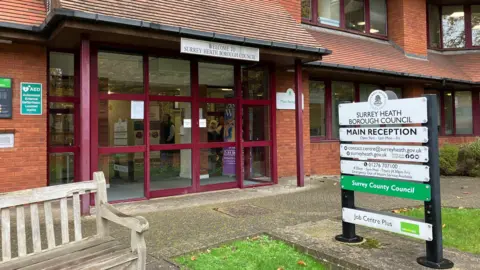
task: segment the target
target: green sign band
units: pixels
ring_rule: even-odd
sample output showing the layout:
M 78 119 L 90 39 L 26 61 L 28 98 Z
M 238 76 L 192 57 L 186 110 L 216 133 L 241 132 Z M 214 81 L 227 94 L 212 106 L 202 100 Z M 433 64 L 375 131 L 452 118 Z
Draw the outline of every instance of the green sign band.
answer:
M 11 88 L 11 79 L 7 78 L 0 78 L 0 87 L 3 88 Z
M 374 194 L 423 201 L 431 201 L 431 192 L 430 185 L 426 184 L 381 179 L 365 177 L 343 175 L 341 178 L 341 185 L 343 189 Z M 413 230 L 413 228 L 405 228 L 409 230 Z

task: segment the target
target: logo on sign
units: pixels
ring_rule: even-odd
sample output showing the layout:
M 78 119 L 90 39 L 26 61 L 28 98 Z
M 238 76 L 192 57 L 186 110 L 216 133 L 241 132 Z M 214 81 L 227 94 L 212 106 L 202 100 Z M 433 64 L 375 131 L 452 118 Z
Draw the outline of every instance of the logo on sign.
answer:
M 26 86 L 24 86 L 23 89 L 24 92 L 34 91 L 39 92 L 41 91 L 41 88 L 37 87 L 33 87 L 30 85 Z
M 382 90 L 374 90 L 370 95 L 368 99 L 368 101 L 372 109 L 376 110 L 380 110 L 381 109 L 386 105 L 388 98 L 387 94 Z

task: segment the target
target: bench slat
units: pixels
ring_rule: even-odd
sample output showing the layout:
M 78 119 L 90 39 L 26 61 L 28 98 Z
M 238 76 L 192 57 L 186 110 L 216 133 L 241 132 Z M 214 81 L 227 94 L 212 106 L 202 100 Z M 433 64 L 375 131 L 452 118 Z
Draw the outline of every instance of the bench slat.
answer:
M 8 208 L 4 209 L 1 209 L 1 215 L 2 221 L 1 219 L 2 229 L 2 259 L 3 261 L 7 261 L 11 259 L 10 230 L 10 212 Z
M 51 202 L 47 201 L 49 202 L 44 202 L 45 222 L 47 239 L 48 249 L 52 249 L 56 246 L 55 241 L 54 225 L 53 220 Z
M 30 205 L 31 215 L 31 222 L 32 236 L 33 248 L 34 252 L 40 252 L 42 248 L 41 247 L 40 225 L 39 217 L 38 206 L 37 204 L 32 204 Z
M 25 215 L 24 206 L 17 206 L 16 209 L 17 229 L 17 236 L 18 256 L 22 257 L 27 255 L 26 242 L 25 221 Z
M 73 207 L 74 223 L 75 237 L 75 241 L 78 241 L 82 239 L 81 217 L 80 202 L 80 197 L 78 193 L 75 193 L 73 196 Z
M 62 241 L 62 245 L 63 244 L 69 243 L 69 238 L 68 219 L 68 213 L 67 202 L 67 198 L 62 198 L 60 201 L 60 205 L 61 223 Z
M 75 193 L 88 191 L 91 192 L 96 192 L 97 188 L 97 183 L 94 181 L 85 181 L 81 182 L 45 187 L 19 191 L 7 193 L 0 196 L 0 208 L 6 208 L 14 206 L 31 204 L 41 202 L 55 200 L 71 196 Z

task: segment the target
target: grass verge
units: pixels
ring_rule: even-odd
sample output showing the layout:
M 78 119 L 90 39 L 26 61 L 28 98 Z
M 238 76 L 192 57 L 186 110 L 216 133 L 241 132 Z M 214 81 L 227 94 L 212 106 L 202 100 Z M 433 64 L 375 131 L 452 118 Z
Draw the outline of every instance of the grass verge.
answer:
M 468 209 L 446 208 L 442 208 L 443 238 L 444 246 L 456 248 L 460 250 L 476 254 L 480 254 L 480 209 Z M 413 208 L 415 209 L 410 209 L 402 213 L 402 214 L 413 217 L 423 219 L 424 217 L 424 208 Z
M 271 239 L 267 236 L 263 235 L 249 239 L 236 241 L 230 244 L 195 254 L 182 256 L 175 259 L 175 262 L 190 269 L 206 269 L 210 270 L 231 269 L 254 270 L 259 269 L 270 269 L 274 270 L 293 269 L 317 269 L 322 270 L 327 268 L 309 255 L 298 252 L 291 246 L 281 241 Z

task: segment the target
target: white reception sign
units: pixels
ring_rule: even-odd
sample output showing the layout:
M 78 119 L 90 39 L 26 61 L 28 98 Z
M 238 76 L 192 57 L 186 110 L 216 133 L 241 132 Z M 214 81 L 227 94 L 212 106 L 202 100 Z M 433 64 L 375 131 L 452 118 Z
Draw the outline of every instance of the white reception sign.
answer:
M 348 174 L 362 176 L 376 177 L 390 179 L 397 179 L 414 181 L 421 182 L 428 182 L 430 179 L 429 170 L 429 166 L 423 165 L 418 165 L 398 163 L 370 162 L 366 161 L 341 160 L 341 174 Z
M 358 141 L 381 142 L 413 142 L 424 143 L 428 142 L 428 129 L 425 127 L 371 127 L 369 128 L 340 128 L 339 134 L 341 141 Z
M 295 110 L 296 107 L 295 102 L 295 93 L 293 89 L 289 88 L 285 93 L 279 92 L 276 93 L 276 105 L 277 109 L 294 110 Z M 304 108 L 304 96 L 302 93 L 302 111 Z
M 344 222 L 355 224 L 378 229 L 409 236 L 419 239 L 429 241 L 433 240 L 432 229 L 432 225 L 408 218 L 402 218 L 395 216 L 382 214 L 360 210 L 347 208 L 342 208 L 342 218 Z
M 183 53 L 216 57 L 243 60 L 259 62 L 259 49 L 257 48 L 235 45 L 208 41 L 191 39 L 187 38 L 181 38 L 181 52 Z
M 408 146 L 386 145 L 360 144 L 340 144 L 340 156 L 344 158 L 351 158 L 363 160 L 385 160 L 400 161 L 423 162 L 428 162 L 428 147 L 422 146 Z
M 386 93 L 380 90 L 375 90 L 369 97 L 368 102 L 353 103 L 345 104 L 339 104 L 339 125 L 373 125 L 396 124 L 406 124 L 427 123 L 427 102 L 425 97 L 394 100 L 388 100 Z

